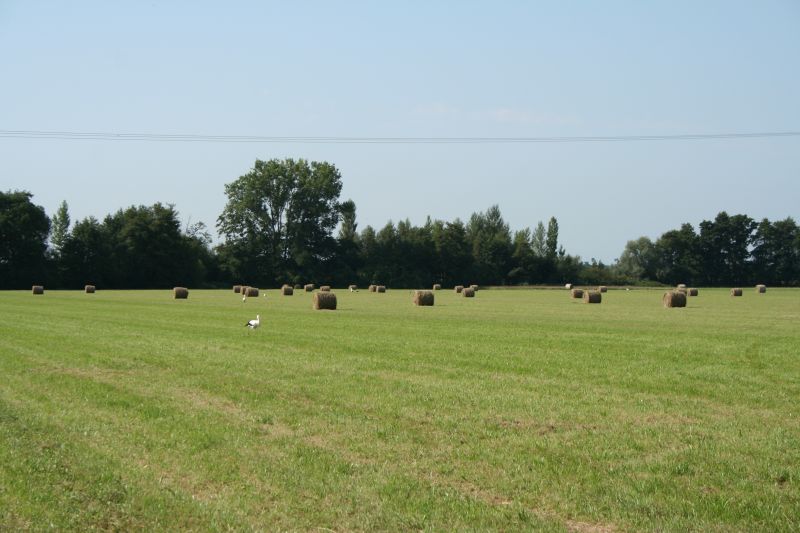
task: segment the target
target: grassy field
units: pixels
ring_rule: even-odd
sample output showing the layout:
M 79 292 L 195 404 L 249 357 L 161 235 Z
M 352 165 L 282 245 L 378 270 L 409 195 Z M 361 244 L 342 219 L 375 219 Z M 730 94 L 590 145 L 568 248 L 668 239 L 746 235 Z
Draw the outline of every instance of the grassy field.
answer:
M 192 291 L 188 300 L 173 300 L 169 291 L 48 292 L 40 297 L 26 292 L 0 292 L 0 530 L 348 530 L 797 531 L 800 526 L 800 291 L 772 289 L 762 296 L 749 289 L 738 299 L 724 291 L 705 289 L 683 309 L 663 309 L 660 290 L 609 291 L 600 306 L 577 303 L 563 290 L 484 290 L 471 300 L 440 290 L 434 307 L 413 307 L 409 290 L 389 290 L 387 294 L 338 292 L 338 311 L 312 311 L 309 293 L 283 297 L 275 290 L 245 303 L 230 291 Z M 263 327 L 252 332 L 242 325 L 260 312 Z

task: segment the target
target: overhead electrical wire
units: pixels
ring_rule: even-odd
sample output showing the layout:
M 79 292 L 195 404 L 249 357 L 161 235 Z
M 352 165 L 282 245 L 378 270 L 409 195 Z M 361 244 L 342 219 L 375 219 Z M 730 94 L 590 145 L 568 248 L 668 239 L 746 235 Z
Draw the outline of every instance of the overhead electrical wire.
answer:
M 762 132 L 661 134 L 657 135 L 578 136 L 506 137 L 372 137 L 338 136 L 272 136 L 138 133 L 55 131 L 27 130 L 0 130 L 0 139 L 67 140 L 174 142 L 231 143 L 279 143 L 302 144 L 509 144 L 564 143 L 626 142 L 669 141 L 690 141 L 724 139 L 740 139 L 800 137 L 800 131 Z

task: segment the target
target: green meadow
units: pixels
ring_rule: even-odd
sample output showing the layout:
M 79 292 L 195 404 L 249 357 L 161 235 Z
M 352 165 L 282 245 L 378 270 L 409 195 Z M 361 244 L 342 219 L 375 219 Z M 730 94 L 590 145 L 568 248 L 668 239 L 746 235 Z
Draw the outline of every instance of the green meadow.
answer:
M 281 296 L 276 289 L 244 302 L 234 292 L 191 290 L 188 300 L 174 300 L 170 291 L 102 291 L 95 294 L 61 291 L 0 293 L 0 530 L 266 530 L 333 531 L 363 530 L 726 531 L 797 531 L 800 527 L 800 290 L 771 288 L 761 296 L 749 287 L 739 299 L 720 289 L 703 289 L 682 309 L 663 309 L 660 290 L 610 290 L 598 306 L 571 300 L 566 290 L 481 290 L 470 300 L 447 290 L 437 291 L 434 307 L 414 307 L 410 290 L 390 290 L 385 294 L 337 290 L 337 311 L 313 311 L 309 293 Z M 255 331 L 243 326 L 258 313 L 263 324 Z

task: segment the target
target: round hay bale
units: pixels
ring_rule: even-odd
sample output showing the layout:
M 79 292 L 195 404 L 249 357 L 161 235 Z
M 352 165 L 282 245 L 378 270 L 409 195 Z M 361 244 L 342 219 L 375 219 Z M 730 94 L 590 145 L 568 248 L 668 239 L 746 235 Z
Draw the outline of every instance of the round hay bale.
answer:
M 479 286 L 476 284 L 471 284 L 469 288 L 470 288 L 474 291 L 478 291 L 479 290 Z
M 597 290 L 601 293 L 607 293 L 608 289 L 608 287 L 606 286 L 599 286 Z
M 287 284 L 288 285 L 283 285 L 281 289 L 282 295 L 287 296 L 292 296 L 294 291 L 293 287 Z
M 571 297 L 574 299 L 578 299 L 583 298 L 584 294 L 584 292 L 582 289 L 574 288 L 572 289 L 571 290 Z
M 662 303 L 665 308 L 682 307 L 686 307 L 687 301 L 687 297 L 686 293 L 676 290 L 674 290 L 665 292 L 662 298 Z
M 386 291 L 386 286 L 380 285 L 379 284 L 376 288 L 376 292 L 379 293 L 385 293 Z
M 45 294 L 44 293 L 44 287 L 41 285 L 33 285 L 32 288 L 32 294 L 37 295 Z
M 566 288 L 564 289 L 571 290 L 572 288 L 572 284 L 570 283 L 566 283 L 564 287 Z
M 259 289 L 254 287 L 246 287 L 245 290 L 245 295 L 248 297 L 258 297 L 259 295 Z
M 432 291 L 422 290 L 416 290 L 414 293 L 413 301 L 415 305 L 420 306 L 434 306 L 434 294 Z
M 311 292 L 313 291 L 315 287 L 314 284 L 307 284 L 303 286 L 305 292 Z
M 86 294 L 92 294 L 96 292 L 96 287 L 93 285 L 85 285 L 85 287 L 84 289 Z
M 583 299 L 584 303 L 593 304 L 599 304 L 602 300 L 602 296 L 600 292 L 591 290 L 586 290 L 583 295 Z
M 188 297 L 189 292 L 187 288 L 183 287 L 174 287 L 173 290 L 174 299 L 187 299 Z
M 437 291 L 437 290 L 441 290 L 442 286 L 443 285 L 436 283 L 438 284 L 433 284 L 432 290 Z
M 354 292 L 358 290 L 358 289 L 357 285 L 353 284 L 352 284 L 348 286 L 348 290 L 352 292 Z
M 684 294 L 687 294 L 688 290 L 686 287 L 679 287 L 675 289 L 678 292 L 680 292 Z
M 296 290 L 303 290 L 304 288 L 305 287 L 301 284 L 297 283 L 292 287 Z
M 370 284 L 368 288 L 368 291 L 371 292 L 376 292 L 377 288 L 377 285 L 373 284 Z
M 681 283 L 679 284 L 678 284 L 676 288 L 679 289 L 685 289 L 687 288 L 686 284 Z
M 464 287 L 463 285 L 456 285 L 454 288 L 455 293 L 459 294 L 463 291 Z
M 756 292 L 760 294 L 766 293 L 766 285 L 762 284 L 759 284 L 755 286 Z
M 475 290 L 471 287 L 464 287 L 461 293 L 463 297 L 467 297 L 470 298 L 475 297 Z
M 700 291 L 696 288 L 690 288 L 688 289 L 687 290 L 687 296 L 698 296 L 699 292 Z
M 741 288 L 731 288 L 730 292 L 732 297 L 739 297 L 743 296 L 743 289 Z
M 313 309 L 318 310 L 335 310 L 337 306 L 337 301 L 335 293 L 331 292 L 324 292 L 320 291 L 314 293 L 313 298 Z
M 324 285 L 319 287 L 319 290 L 323 292 L 329 292 L 331 291 L 331 287 L 327 285 Z
M 242 290 L 242 286 L 240 285 L 234 285 L 233 288 L 234 293 L 239 294 L 240 294 Z

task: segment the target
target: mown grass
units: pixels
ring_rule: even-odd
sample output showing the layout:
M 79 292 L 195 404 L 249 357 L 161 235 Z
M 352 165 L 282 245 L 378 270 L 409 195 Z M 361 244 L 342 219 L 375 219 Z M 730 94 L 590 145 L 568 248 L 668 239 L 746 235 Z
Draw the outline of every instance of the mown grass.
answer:
M 42 297 L 20 292 L 0 292 L 0 530 L 177 530 L 476 530 L 671 531 L 798 530 L 800 513 L 800 290 L 774 290 L 732 299 L 726 291 L 704 289 L 683 309 L 662 309 L 659 291 L 610 291 L 599 306 L 572 302 L 565 290 L 481 291 L 471 300 L 440 290 L 434 307 L 413 307 L 409 291 L 338 293 L 338 311 L 312 311 L 310 295 L 279 296 L 277 289 L 243 303 L 232 291 L 191 291 L 188 301 L 172 300 L 169 291 L 46 292 Z M 260 312 L 263 327 L 251 332 L 242 326 Z

